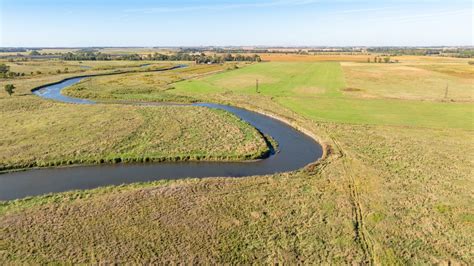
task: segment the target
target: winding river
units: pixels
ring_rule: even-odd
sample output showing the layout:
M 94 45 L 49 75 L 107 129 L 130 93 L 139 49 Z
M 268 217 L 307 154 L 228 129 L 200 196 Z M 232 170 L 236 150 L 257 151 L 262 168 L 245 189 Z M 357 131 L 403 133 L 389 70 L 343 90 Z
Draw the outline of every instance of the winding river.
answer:
M 60 192 L 79 189 L 90 189 L 102 186 L 151 181 L 165 179 L 197 178 L 210 177 L 242 177 L 246 176 L 270 174 L 295 170 L 299 169 L 321 158 L 323 153 L 322 148 L 315 140 L 285 123 L 262 114 L 231 106 L 209 103 L 197 103 L 189 105 L 220 109 L 230 112 L 252 125 L 266 135 L 270 135 L 278 142 L 279 152 L 272 155 L 265 159 L 248 162 L 175 162 L 153 163 L 107 164 L 84 166 L 33 169 L 22 171 L 0 174 L 0 200 L 9 200 L 55 192 Z M 90 75 L 66 79 L 58 83 L 41 86 L 33 90 L 34 94 L 47 99 L 76 104 L 97 104 L 93 101 L 82 99 L 72 98 L 61 94 L 61 90 L 76 83 Z M 186 108 L 186 105 L 178 105 L 177 108 Z M 175 67 L 160 71 L 171 71 Z M 145 103 L 149 105 L 159 105 L 156 103 Z

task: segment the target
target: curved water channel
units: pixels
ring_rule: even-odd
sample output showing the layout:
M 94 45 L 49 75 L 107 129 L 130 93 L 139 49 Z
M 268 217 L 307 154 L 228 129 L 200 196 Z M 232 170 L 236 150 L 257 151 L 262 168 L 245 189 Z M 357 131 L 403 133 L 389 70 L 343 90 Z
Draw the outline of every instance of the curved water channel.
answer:
M 272 136 L 278 143 L 279 152 L 271 155 L 265 159 L 248 162 L 176 162 L 142 163 L 105 164 L 97 165 L 34 169 L 23 171 L 0 174 L 0 200 L 9 200 L 55 192 L 60 192 L 78 189 L 89 189 L 104 186 L 168 179 L 215 177 L 238 177 L 269 174 L 296 170 L 319 159 L 323 155 L 322 147 L 312 138 L 280 121 L 262 114 L 231 106 L 209 103 L 197 103 L 189 105 L 220 109 L 230 112 L 257 128 L 263 134 Z M 61 94 L 61 90 L 76 83 L 89 76 L 70 78 L 54 84 L 44 85 L 33 90 L 34 94 L 44 98 L 63 102 L 79 104 L 96 104 L 93 101 L 68 97 Z M 176 108 L 186 108 L 186 105 L 177 105 Z M 157 105 L 157 103 L 150 103 L 147 105 Z

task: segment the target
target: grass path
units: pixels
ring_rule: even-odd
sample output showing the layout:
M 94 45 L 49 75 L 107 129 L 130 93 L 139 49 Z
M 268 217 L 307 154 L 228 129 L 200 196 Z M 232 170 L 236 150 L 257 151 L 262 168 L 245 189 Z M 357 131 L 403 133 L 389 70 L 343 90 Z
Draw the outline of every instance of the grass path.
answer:
M 350 200 L 352 207 L 353 225 L 355 238 L 355 242 L 359 244 L 360 247 L 363 252 L 362 262 L 370 265 L 374 264 L 373 240 L 370 237 L 370 235 L 367 231 L 364 220 L 364 216 L 361 205 L 360 195 L 360 191 L 358 190 L 354 175 L 351 170 L 350 163 L 347 161 L 350 160 L 345 153 L 338 141 L 332 136 L 330 136 L 333 142 L 336 147 L 340 157 L 344 171 L 344 176 L 348 178 L 348 186 L 350 193 Z

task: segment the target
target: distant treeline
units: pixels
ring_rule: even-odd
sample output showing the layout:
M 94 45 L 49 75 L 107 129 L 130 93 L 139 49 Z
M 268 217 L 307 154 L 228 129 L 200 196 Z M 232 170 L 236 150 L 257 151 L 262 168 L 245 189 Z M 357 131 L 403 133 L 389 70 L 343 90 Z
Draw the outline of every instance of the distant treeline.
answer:
M 26 52 L 27 50 L 28 49 L 22 48 L 0 48 L 0 52 Z
M 70 52 L 66 53 L 61 56 L 61 59 L 65 60 L 74 61 L 94 61 L 98 60 L 103 61 L 112 60 L 112 59 L 111 55 L 98 52 L 88 51 L 86 52 L 76 52 L 74 53 Z
M 181 51 L 192 53 L 198 53 L 208 51 L 221 54 L 230 53 L 235 54 L 244 53 L 273 53 L 296 54 L 300 54 L 305 55 L 309 54 L 320 55 L 355 54 L 359 54 L 378 53 L 386 56 L 409 55 L 413 55 L 428 56 L 433 55 L 455 57 L 466 58 L 470 58 L 474 57 L 474 48 L 466 48 L 460 47 L 456 48 L 436 47 L 421 48 L 417 47 L 329 47 L 307 48 L 292 49 L 291 47 L 285 48 L 270 48 L 272 49 L 262 48 L 247 49 L 241 48 L 230 48 L 208 47 L 199 47 L 197 48 L 181 48 Z
M 255 61 L 260 62 L 261 60 L 260 56 L 256 54 L 254 55 L 243 55 L 239 54 L 235 56 L 229 53 L 222 55 L 207 55 L 203 53 L 195 54 L 180 52 L 168 55 L 166 54 L 157 53 L 145 55 L 134 54 L 120 55 L 112 55 L 94 51 L 79 51 L 74 53 L 70 52 L 62 55 L 61 59 L 66 60 L 85 61 L 106 60 L 126 60 L 137 61 L 141 60 L 162 61 L 194 61 L 197 63 L 221 63 L 229 61 Z
M 168 55 L 158 53 L 150 54 L 145 58 L 146 60 L 169 61 L 194 61 L 197 63 L 220 63 L 232 61 L 253 61 L 260 62 L 261 60 L 260 56 L 256 54 L 252 55 L 246 55 L 238 54 L 234 56 L 230 52 L 223 55 L 214 55 L 210 56 L 203 53 L 198 54 L 194 54 L 183 52 L 177 52 L 179 53 Z
M 180 51 L 184 53 L 195 53 L 210 52 L 224 54 L 231 53 L 229 54 L 248 53 L 254 53 L 252 54 L 259 53 L 270 53 L 272 52 L 266 49 L 248 49 L 234 48 L 230 49 L 224 48 L 219 48 L 215 47 L 217 48 L 181 48 Z
M 364 49 L 358 48 L 326 48 L 324 49 L 312 49 L 308 50 L 308 52 L 313 53 L 360 53 L 365 52 Z
M 367 48 L 367 52 L 380 53 L 392 56 L 403 55 L 411 55 L 428 56 L 433 55 L 454 57 L 463 58 L 470 58 L 474 57 L 474 48 L 412 48 L 406 47 L 408 48 L 392 47 L 377 47 L 373 48 Z
M 319 53 L 332 52 L 330 53 L 339 52 L 362 52 L 365 50 L 361 48 L 353 48 L 349 47 L 345 48 L 325 48 L 327 47 L 314 49 L 306 48 L 271 48 L 273 49 L 261 48 L 248 49 L 240 48 L 221 48 L 215 47 L 209 48 L 203 47 L 201 48 L 181 48 L 181 51 L 191 53 L 197 53 L 202 52 L 209 51 L 217 53 L 230 53 L 234 54 L 239 53 L 283 53 L 290 54 Z

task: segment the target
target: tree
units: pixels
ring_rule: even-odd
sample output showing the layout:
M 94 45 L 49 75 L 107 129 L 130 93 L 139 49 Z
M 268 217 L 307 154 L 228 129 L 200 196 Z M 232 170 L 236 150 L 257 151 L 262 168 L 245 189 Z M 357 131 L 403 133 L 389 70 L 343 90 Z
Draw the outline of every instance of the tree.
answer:
M 34 50 L 33 49 L 30 53 L 31 56 L 36 56 L 41 55 L 38 51 Z
M 0 64 L 0 74 L 4 74 L 4 75 L 9 71 L 10 67 L 4 64 Z
M 390 57 L 384 57 L 384 61 L 385 63 L 389 63 L 390 61 Z
M 5 90 L 9 95 L 10 96 L 14 93 L 15 87 L 13 84 L 6 84 L 4 87 Z
M 371 62 L 370 58 L 367 58 L 367 63 L 370 63 Z
M 260 62 L 261 62 L 261 58 L 258 54 L 254 54 L 253 59 L 255 60 L 253 61 Z

